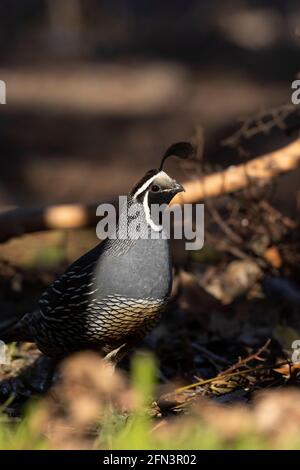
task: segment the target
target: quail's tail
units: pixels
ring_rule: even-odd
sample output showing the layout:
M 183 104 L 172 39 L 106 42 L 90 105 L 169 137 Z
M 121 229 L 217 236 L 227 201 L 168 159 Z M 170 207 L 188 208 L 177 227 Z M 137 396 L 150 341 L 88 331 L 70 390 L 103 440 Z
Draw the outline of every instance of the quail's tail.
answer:
M 29 327 L 29 320 L 33 313 L 27 314 L 13 314 L 10 312 L 8 313 L 0 313 L 0 340 L 1 340 L 7 343 L 15 341 L 26 341 L 31 342 L 32 340 Z

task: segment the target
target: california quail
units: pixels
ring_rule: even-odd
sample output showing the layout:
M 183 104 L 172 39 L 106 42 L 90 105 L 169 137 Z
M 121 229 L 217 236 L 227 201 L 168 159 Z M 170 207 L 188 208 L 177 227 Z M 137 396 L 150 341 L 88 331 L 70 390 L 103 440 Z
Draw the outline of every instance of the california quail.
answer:
M 153 229 L 155 224 L 151 217 L 151 207 L 153 203 L 168 204 L 176 193 L 184 190 L 182 186 L 168 176 L 161 168 L 167 156 L 173 155 L 185 158 L 193 152 L 191 144 L 182 142 L 171 146 L 164 155 L 160 168 L 148 171 L 129 193 L 126 206 L 121 210 L 115 239 L 109 237 L 72 264 L 45 292 L 41 297 L 36 310 L 23 316 L 14 326 L 2 332 L 0 323 L 0 338 L 6 341 L 25 341 L 34 342 L 45 355 L 52 357 L 60 357 L 72 351 L 83 349 L 97 349 L 105 355 L 115 358 L 122 352 L 142 338 L 156 323 L 167 304 L 171 288 L 172 274 L 168 240 L 161 235 L 154 240 L 150 237 L 124 238 L 123 233 L 122 211 L 131 207 L 134 202 L 140 209 L 135 223 L 140 223 L 149 234 Z

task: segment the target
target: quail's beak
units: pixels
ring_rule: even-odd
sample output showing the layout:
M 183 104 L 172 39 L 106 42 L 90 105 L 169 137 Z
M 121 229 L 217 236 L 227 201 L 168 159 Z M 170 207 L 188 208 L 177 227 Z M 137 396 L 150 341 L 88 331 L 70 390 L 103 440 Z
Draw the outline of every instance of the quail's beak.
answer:
M 174 195 L 180 192 L 185 192 L 185 190 L 183 186 L 179 183 L 178 184 L 175 180 L 173 186 L 171 190 Z

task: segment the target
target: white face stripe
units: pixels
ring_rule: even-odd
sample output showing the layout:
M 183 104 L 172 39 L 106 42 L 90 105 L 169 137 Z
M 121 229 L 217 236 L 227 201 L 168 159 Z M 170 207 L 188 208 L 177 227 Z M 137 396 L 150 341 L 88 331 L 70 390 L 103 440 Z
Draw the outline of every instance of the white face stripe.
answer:
M 167 174 L 163 171 L 160 171 L 160 172 L 156 174 L 144 183 L 136 192 L 133 196 L 133 198 L 135 198 L 140 194 L 145 191 L 150 184 L 158 177 L 160 176 L 164 176 L 168 178 L 169 178 Z
M 149 194 L 148 190 L 145 195 L 143 200 L 143 204 L 145 215 L 146 221 L 150 226 L 153 230 L 157 232 L 162 230 L 163 226 L 161 225 L 156 225 L 151 218 L 150 207 L 149 209 L 148 198 L 148 192 Z

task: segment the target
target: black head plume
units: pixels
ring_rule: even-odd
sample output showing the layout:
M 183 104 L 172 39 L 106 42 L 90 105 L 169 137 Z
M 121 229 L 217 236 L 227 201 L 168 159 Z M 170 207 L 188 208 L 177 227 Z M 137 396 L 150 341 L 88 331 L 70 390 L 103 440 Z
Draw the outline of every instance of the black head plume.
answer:
M 182 159 L 186 159 L 190 157 L 196 153 L 196 149 L 191 143 L 187 142 L 179 142 L 170 146 L 165 153 L 161 161 L 160 168 L 159 166 L 159 171 L 161 171 L 166 160 L 168 158 L 171 156 L 175 156 Z

